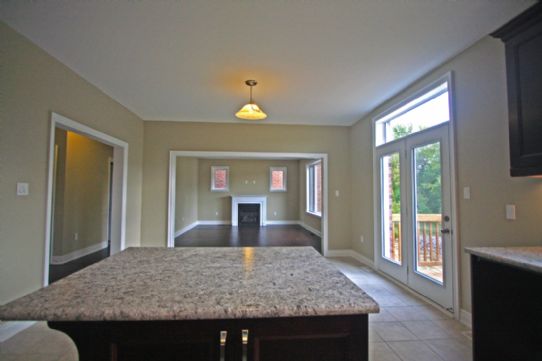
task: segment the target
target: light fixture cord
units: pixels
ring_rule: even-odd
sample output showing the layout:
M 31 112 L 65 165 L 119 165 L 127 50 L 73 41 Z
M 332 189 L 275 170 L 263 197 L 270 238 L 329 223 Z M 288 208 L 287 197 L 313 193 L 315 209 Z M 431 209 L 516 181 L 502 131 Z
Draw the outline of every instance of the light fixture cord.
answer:
M 253 86 L 251 84 L 250 89 L 250 102 L 248 103 L 253 104 L 252 90 Z

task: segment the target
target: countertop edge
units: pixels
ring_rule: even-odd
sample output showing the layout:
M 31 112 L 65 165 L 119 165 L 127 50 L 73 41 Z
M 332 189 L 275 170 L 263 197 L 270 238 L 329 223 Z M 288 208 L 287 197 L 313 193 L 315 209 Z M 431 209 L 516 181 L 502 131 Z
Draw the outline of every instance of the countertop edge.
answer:
M 528 259 L 521 255 L 512 253 L 522 250 L 524 251 L 523 253 L 530 248 L 535 249 L 540 249 L 541 247 L 532 246 L 534 247 L 465 247 L 464 252 L 489 260 L 538 273 L 542 273 L 542 259 L 535 261 Z
M 164 315 L 163 317 L 149 316 L 142 316 L 141 314 L 133 315 L 127 314 L 122 317 L 118 317 L 118 315 L 112 315 L 112 317 L 75 317 L 75 315 L 66 314 L 59 317 L 46 317 L 43 315 L 30 314 L 11 317 L 7 314 L 2 315 L 2 321 L 36 321 L 59 322 L 112 322 L 135 321 L 149 322 L 172 321 L 189 321 L 212 320 L 229 320 L 283 318 L 325 317 L 363 315 L 375 314 L 380 312 L 380 306 L 376 303 L 364 310 L 327 310 L 323 312 L 317 311 L 304 313 L 294 312 L 285 312 L 283 311 L 279 314 L 271 312 L 252 312 L 240 313 L 236 315 L 218 314 L 210 314 Z

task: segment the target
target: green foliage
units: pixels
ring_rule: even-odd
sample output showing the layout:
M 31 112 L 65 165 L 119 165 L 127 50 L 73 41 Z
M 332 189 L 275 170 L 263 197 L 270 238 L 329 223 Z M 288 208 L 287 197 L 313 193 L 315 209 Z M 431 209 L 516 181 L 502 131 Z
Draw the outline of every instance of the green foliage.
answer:
M 417 192 L 416 196 L 417 200 L 417 213 L 441 213 L 441 175 L 440 152 L 440 143 L 434 143 L 415 149 L 415 156 Z
M 415 172 L 417 187 L 417 213 L 441 213 L 441 175 L 440 152 L 440 143 L 434 143 L 429 145 L 417 148 L 415 151 L 415 161 L 416 167 Z M 400 168 L 399 153 L 391 155 L 390 163 L 392 183 L 392 213 L 400 213 Z M 398 139 L 403 137 L 412 133 L 412 125 L 405 126 L 401 125 L 393 127 L 394 139 Z

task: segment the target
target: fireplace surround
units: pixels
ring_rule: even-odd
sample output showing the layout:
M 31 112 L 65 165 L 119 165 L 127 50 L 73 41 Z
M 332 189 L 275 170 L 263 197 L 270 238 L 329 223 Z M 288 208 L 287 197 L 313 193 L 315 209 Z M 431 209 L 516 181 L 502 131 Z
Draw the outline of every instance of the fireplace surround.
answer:
M 265 226 L 266 224 L 267 196 L 256 196 L 246 195 L 244 196 L 232 196 L 232 208 L 231 213 L 232 217 L 231 222 L 232 226 L 239 226 L 239 204 L 253 204 L 259 205 L 259 226 Z

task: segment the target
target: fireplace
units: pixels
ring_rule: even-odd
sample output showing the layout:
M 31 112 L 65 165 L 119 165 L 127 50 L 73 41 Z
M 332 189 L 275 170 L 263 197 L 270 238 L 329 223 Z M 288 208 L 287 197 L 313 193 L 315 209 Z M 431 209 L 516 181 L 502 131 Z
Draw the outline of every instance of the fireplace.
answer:
M 247 196 L 232 196 L 231 224 L 234 226 L 244 225 L 248 223 L 255 225 L 266 226 L 267 197 L 263 196 Z M 243 207 L 244 211 L 240 211 Z M 242 217 L 241 213 L 245 213 Z M 242 220 L 243 216 L 244 223 Z
M 240 203 L 238 206 L 238 226 L 260 226 L 260 204 L 255 204 Z

